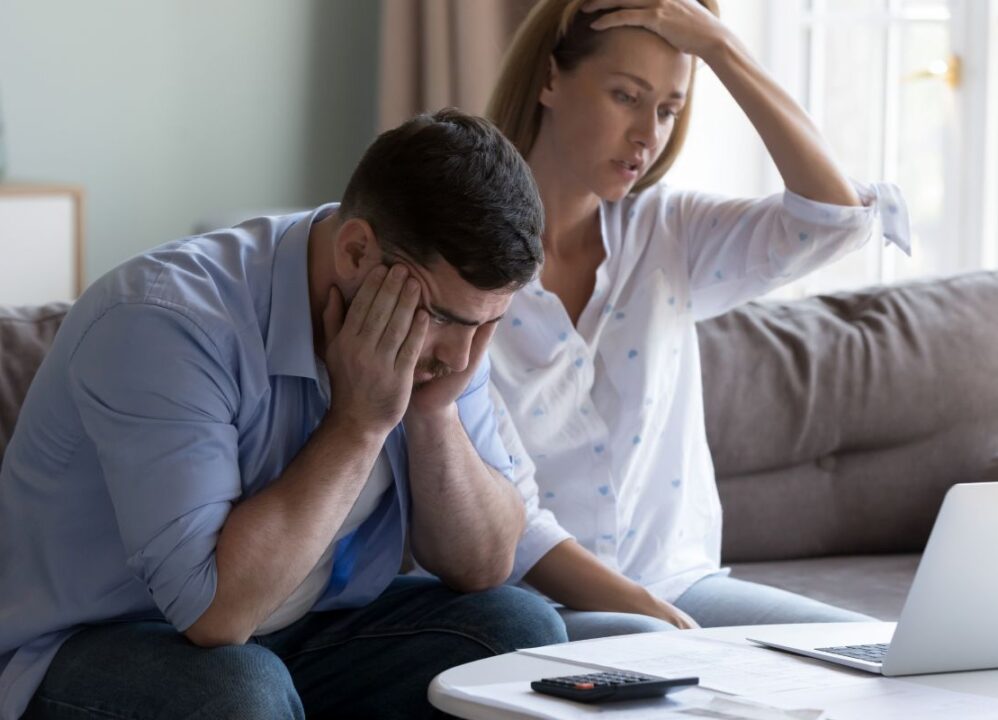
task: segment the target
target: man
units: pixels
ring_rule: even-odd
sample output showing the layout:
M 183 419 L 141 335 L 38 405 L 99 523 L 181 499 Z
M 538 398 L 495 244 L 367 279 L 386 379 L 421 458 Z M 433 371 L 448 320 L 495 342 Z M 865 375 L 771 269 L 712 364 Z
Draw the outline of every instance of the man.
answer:
M 433 713 L 425 698 L 428 681 L 446 667 L 520 647 L 563 641 L 564 625 L 544 601 L 516 588 L 503 587 L 524 522 L 523 503 L 506 476 L 511 470 L 488 400 L 486 347 L 515 289 L 533 277 L 541 258 L 541 204 L 526 165 L 492 125 L 452 110 L 415 119 L 377 139 L 359 163 L 340 205 L 325 205 L 310 213 L 255 219 L 235 228 L 176 241 L 127 262 L 95 283 L 72 308 L 28 393 L 0 475 L 0 717 L 196 717 L 200 718 L 419 717 Z M 396 576 L 407 538 L 416 560 L 440 580 Z

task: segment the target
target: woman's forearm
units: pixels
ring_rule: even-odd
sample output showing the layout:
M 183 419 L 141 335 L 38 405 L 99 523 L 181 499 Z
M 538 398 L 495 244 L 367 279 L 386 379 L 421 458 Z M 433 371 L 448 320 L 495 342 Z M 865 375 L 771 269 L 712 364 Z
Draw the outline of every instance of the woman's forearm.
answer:
M 860 200 L 851 184 L 839 168 L 813 121 L 791 96 L 753 60 L 740 41 L 730 32 L 724 32 L 702 56 L 755 127 L 768 150 L 788 189 L 811 200 L 839 205 L 860 205 Z

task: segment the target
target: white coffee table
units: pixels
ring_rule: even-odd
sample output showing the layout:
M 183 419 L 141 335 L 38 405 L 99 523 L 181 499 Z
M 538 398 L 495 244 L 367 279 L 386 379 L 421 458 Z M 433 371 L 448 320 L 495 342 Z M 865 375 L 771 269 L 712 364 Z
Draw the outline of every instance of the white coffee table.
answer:
M 435 707 L 453 715 L 470 720 L 504 720 L 539 717 L 526 711 L 494 707 L 458 696 L 461 690 L 478 686 L 510 682 L 527 682 L 539 678 L 580 673 L 580 665 L 516 653 L 511 653 L 457 666 L 438 675 L 429 687 L 429 699 Z M 867 700 L 867 707 L 881 713 L 901 709 L 911 698 L 903 698 L 904 693 L 923 692 L 926 701 L 951 698 L 944 690 L 970 694 L 975 705 L 993 706 L 993 715 L 987 710 L 975 717 L 998 718 L 998 670 L 915 676 L 898 679 L 878 678 L 876 686 L 876 696 Z M 757 626 L 721 628 L 658 634 L 667 650 L 669 638 L 675 636 L 711 638 L 733 642 L 759 653 L 772 653 L 776 651 L 758 647 L 743 638 L 761 629 Z M 825 693 L 814 699 L 818 701 L 808 705 L 805 698 L 796 707 L 819 707 L 835 718 L 863 717 L 863 702 L 854 698 L 839 697 Z M 812 663 L 825 664 L 808 658 L 798 658 L 804 668 Z M 955 720 L 955 717 L 940 715 L 940 720 Z M 859 673 L 845 668 L 844 672 Z

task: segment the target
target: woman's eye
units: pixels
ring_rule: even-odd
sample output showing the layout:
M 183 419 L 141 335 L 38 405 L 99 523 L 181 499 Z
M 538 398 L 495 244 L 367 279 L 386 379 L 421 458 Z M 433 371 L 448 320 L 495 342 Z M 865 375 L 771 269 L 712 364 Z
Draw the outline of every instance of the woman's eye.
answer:
M 661 121 L 665 121 L 671 118 L 677 117 L 677 113 L 673 110 L 667 107 L 659 108 L 658 114 Z
M 614 92 L 615 99 L 623 103 L 632 104 L 636 102 L 637 98 L 634 96 L 619 90 Z
M 442 316 L 431 315 L 430 320 L 431 324 L 436 326 L 441 327 L 449 325 L 450 321 Z

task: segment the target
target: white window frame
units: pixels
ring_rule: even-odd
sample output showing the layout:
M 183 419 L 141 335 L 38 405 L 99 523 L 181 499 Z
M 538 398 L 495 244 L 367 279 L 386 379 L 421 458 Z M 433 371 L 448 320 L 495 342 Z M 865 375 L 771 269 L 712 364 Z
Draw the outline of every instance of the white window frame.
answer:
M 945 213 L 951 220 L 949 237 L 930 239 L 953 246 L 952 264 L 945 272 L 998 267 L 998 46 L 998 0 L 949 0 L 952 51 L 962 60 L 962 85 L 956 97 L 959 126 L 952 141 L 954 162 L 947 172 L 948 203 Z M 822 33 L 812 33 L 812 47 L 804 48 L 804 23 L 808 21 L 800 0 L 767 0 L 766 64 L 779 82 L 820 121 L 824 96 L 820 84 L 824 77 Z M 879 142 L 882 152 L 874 177 L 857 179 L 897 182 L 896 160 L 888 148 L 897 147 L 897 94 L 885 91 L 882 107 L 872 109 L 883 132 Z M 885 62 L 881 82 L 885 85 L 899 73 L 898 23 L 934 19 L 931 13 L 919 16 L 909 12 L 907 20 L 899 20 L 903 0 L 888 0 L 888 12 L 871 8 L 862 19 L 882 24 L 887 34 Z M 871 253 L 867 276 L 881 283 L 894 281 L 897 253 Z M 768 163 L 764 180 L 767 192 L 783 187 L 775 166 Z M 815 16 L 821 17 L 823 7 L 835 0 L 815 0 Z M 802 63 L 807 51 L 809 63 Z

